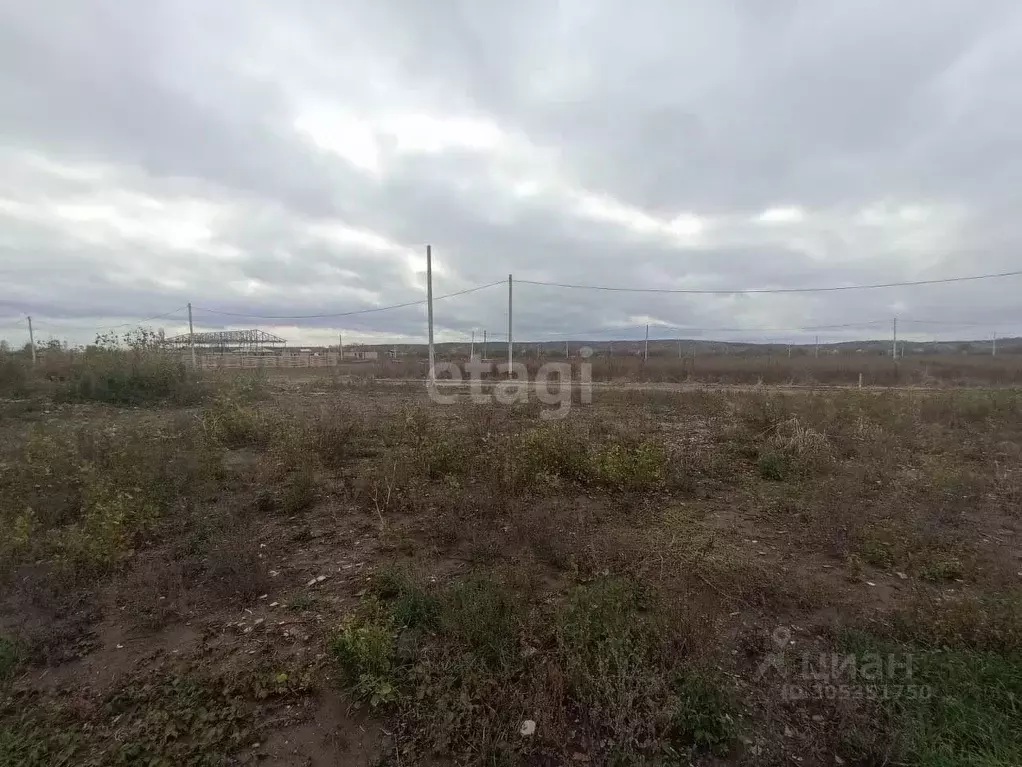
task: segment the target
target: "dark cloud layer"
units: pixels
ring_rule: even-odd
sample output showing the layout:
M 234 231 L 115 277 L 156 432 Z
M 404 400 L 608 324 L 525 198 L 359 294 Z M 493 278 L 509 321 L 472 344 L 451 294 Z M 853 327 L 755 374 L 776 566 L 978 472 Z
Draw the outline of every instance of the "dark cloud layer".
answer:
M 435 247 L 437 295 L 507 278 L 618 286 L 722 289 L 876 283 L 1011 270 L 1022 241 L 1016 222 L 1022 178 L 1022 90 L 1022 10 L 1008 0 L 949 4 L 773 0 L 739 7 L 706 0 L 621 4 L 578 0 L 512 3 L 393 0 L 202 3 L 196 0 L 50 2 L 0 7 L 0 279 L 0 334 L 17 339 L 26 312 L 46 331 L 84 341 L 95 329 L 176 310 L 191 300 L 201 327 L 272 325 L 301 340 L 423 337 L 422 307 L 348 317 L 271 322 L 206 311 L 277 315 L 331 314 L 418 300 L 424 293 L 424 243 Z M 938 286 L 821 294 L 709 296 L 591 292 L 518 285 L 515 310 L 517 336 L 532 339 L 658 322 L 724 338 L 807 337 L 788 328 L 849 323 L 863 326 L 829 331 L 830 337 L 868 336 L 896 313 L 925 337 L 1022 333 L 1017 307 L 1018 278 Z M 501 286 L 437 302 L 441 338 L 505 329 L 506 288 Z M 179 330 L 184 314 L 157 321 Z

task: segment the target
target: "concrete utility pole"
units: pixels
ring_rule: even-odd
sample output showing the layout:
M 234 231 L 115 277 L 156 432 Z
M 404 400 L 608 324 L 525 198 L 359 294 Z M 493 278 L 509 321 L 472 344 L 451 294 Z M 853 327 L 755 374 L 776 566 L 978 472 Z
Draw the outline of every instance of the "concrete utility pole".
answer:
M 36 364 L 36 348 L 34 340 L 34 334 L 31 315 L 27 319 L 30 338 L 30 344 L 32 364 L 34 367 Z
M 482 357 L 483 361 L 487 359 L 487 331 L 488 330 L 484 329 L 483 334 L 483 340 Z
M 992 356 L 996 356 L 997 350 L 997 335 L 994 331 L 992 339 Z
M 819 354 L 819 337 L 818 334 L 815 338 L 815 342 L 814 357 L 818 358 Z
M 339 361 L 343 361 L 343 333 L 339 333 Z
M 189 339 L 191 358 L 193 369 L 197 369 L 196 355 L 194 341 L 194 335 L 192 315 L 192 306 L 190 302 L 187 304 L 189 327 Z
M 683 343 L 680 339 L 678 342 L 678 355 L 679 359 L 683 359 Z
M 474 354 L 475 332 L 474 328 L 471 332 L 470 355 L 470 360 L 474 360 Z
M 507 329 L 508 339 L 508 377 L 511 378 L 513 374 L 513 322 L 512 318 L 513 304 L 513 279 L 510 273 L 508 279 L 508 325 Z
M 648 360 L 648 349 L 649 331 L 649 327 L 648 322 L 645 327 L 644 355 L 644 362 Z
M 570 359 L 569 348 L 569 342 L 565 340 L 565 355 L 566 359 Z
M 892 351 L 893 359 L 897 361 L 897 319 L 896 316 L 893 320 L 893 332 Z
M 428 382 L 433 383 L 435 379 L 434 333 L 433 318 L 432 263 L 431 246 L 427 244 L 426 248 L 427 268 L 427 291 L 428 347 L 428 362 L 429 366 L 428 375 Z

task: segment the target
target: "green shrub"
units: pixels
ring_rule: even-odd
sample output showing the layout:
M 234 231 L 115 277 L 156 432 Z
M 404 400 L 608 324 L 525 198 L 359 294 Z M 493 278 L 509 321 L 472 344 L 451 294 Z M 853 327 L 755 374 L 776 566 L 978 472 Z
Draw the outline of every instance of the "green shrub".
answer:
M 352 622 L 345 625 L 332 644 L 346 683 L 361 700 L 393 702 L 403 738 L 427 751 L 448 754 L 460 762 L 484 755 L 495 758 L 507 748 L 513 732 L 503 718 L 516 707 L 524 662 L 519 640 L 523 621 L 524 598 L 509 584 L 493 576 L 478 576 L 443 587 L 423 585 L 406 572 L 390 568 L 376 574 L 372 591 L 391 596 L 383 606 L 372 596 L 365 598 Z
M 383 565 L 373 573 L 369 588 L 370 593 L 379 599 L 388 600 L 392 599 L 415 587 L 411 574 L 407 569 L 393 565 Z
M 240 370 L 228 369 L 214 373 L 213 387 L 217 392 L 234 400 L 242 402 L 253 402 L 267 399 L 269 392 L 269 383 L 266 371 L 261 369 L 247 370 Z
M 374 707 L 394 702 L 397 695 L 395 644 L 396 631 L 393 619 L 384 612 L 377 603 L 364 602 L 354 616 L 348 619 L 330 643 L 330 648 L 342 671 L 345 681 L 360 699 L 367 701 Z
M 215 475 L 220 456 L 208 450 L 195 428 L 181 425 L 166 427 L 137 426 L 105 429 L 90 425 L 74 431 L 48 425 L 37 427 L 28 434 L 17 461 L 12 462 L 0 488 L 0 522 L 8 532 L 0 544 L 0 555 L 9 563 L 56 557 L 77 567 L 106 569 L 128 557 L 171 507 L 183 497 L 203 492 Z
M 161 504 L 157 498 L 149 496 L 143 488 L 127 489 L 113 478 L 87 476 L 83 477 L 85 488 L 81 519 L 62 529 L 56 539 L 59 555 L 81 565 L 106 567 L 116 564 L 132 554 L 134 540 L 148 531 L 155 525 L 161 511 Z
M 768 450 L 760 453 L 757 463 L 760 475 L 765 479 L 773 481 L 785 481 L 789 476 L 791 472 L 791 468 L 790 461 L 787 456 L 782 453 L 777 451 Z
M 210 442 L 229 449 L 258 444 L 264 444 L 269 440 L 270 424 L 258 411 L 226 393 L 220 393 L 202 413 L 201 422 L 205 436 Z
M 380 599 L 390 601 L 390 610 L 395 621 L 400 627 L 413 628 L 423 626 L 434 627 L 438 624 L 442 600 L 417 583 L 408 570 L 393 566 L 384 566 L 374 573 L 370 588 L 371 593 Z
M 412 408 L 404 410 L 388 423 L 388 429 L 383 435 L 395 454 L 406 467 L 406 474 L 432 480 L 439 479 L 449 475 L 462 476 L 471 466 L 471 449 L 463 434 L 449 423 L 440 422 L 426 408 Z
M 524 432 L 513 446 L 516 471 L 520 479 L 529 484 L 543 478 L 555 477 L 562 480 L 602 485 L 610 488 L 640 490 L 662 486 L 668 477 L 669 458 L 663 445 L 652 440 L 630 441 L 613 438 L 598 440 L 575 425 L 562 422 L 555 422 Z
M 920 578 L 929 582 L 938 583 L 963 579 L 966 574 L 966 567 L 960 558 L 951 554 L 940 552 L 926 552 L 921 556 L 914 558 L 911 569 L 918 574 Z
M 497 669 L 510 667 L 515 661 L 521 626 L 524 620 L 523 601 L 509 586 L 490 576 L 474 576 L 451 585 L 441 596 L 440 626 L 447 638 L 459 644 L 488 666 Z
M 674 688 L 676 699 L 673 715 L 671 738 L 677 742 L 693 744 L 696 750 L 704 750 L 719 755 L 725 754 L 735 734 L 735 729 L 730 702 L 723 692 L 719 681 L 702 673 L 690 672 L 679 675 Z
M 554 422 L 524 432 L 513 447 L 517 474 L 526 481 L 530 482 L 545 475 L 572 481 L 584 481 L 589 473 L 588 441 L 585 435 L 577 426 L 564 422 Z
M 181 362 L 160 352 L 144 352 L 101 349 L 90 349 L 75 359 L 70 365 L 64 381 L 59 382 L 54 392 L 54 399 L 58 401 L 75 402 L 96 401 L 119 405 L 141 405 L 169 401 L 179 405 L 193 404 L 201 399 L 202 390 L 194 374 Z
M 887 542 L 881 541 L 868 540 L 864 544 L 860 553 L 864 561 L 875 567 L 883 569 L 889 569 L 895 566 L 895 555 L 891 545 Z
M 0 352 L 0 396 L 15 398 L 21 398 L 29 396 L 32 391 L 31 378 L 28 364 L 23 358 L 13 356 L 7 353 Z
M 311 470 L 306 468 L 299 470 L 291 475 L 285 485 L 281 502 L 281 508 L 286 515 L 296 514 L 304 511 L 313 506 L 316 501 L 317 496 L 315 475 Z
M 633 703 L 662 693 L 668 683 L 667 678 L 657 678 L 661 670 L 655 667 L 657 629 L 641 610 L 642 598 L 635 586 L 628 581 L 606 578 L 574 590 L 566 607 L 558 616 L 556 632 L 560 658 L 570 687 L 568 693 L 600 723 L 618 728 L 619 736 L 630 737 L 650 713 Z
M 438 625 L 440 617 L 442 604 L 437 597 L 420 588 L 412 588 L 400 594 L 392 605 L 392 613 L 395 620 L 399 625 L 409 628 L 417 628 L 421 627 L 434 628 Z
M 660 486 L 665 482 L 668 474 L 669 458 L 662 444 L 646 439 L 635 446 L 613 441 L 596 446 L 592 458 L 592 476 L 598 483 L 622 489 L 648 489 Z

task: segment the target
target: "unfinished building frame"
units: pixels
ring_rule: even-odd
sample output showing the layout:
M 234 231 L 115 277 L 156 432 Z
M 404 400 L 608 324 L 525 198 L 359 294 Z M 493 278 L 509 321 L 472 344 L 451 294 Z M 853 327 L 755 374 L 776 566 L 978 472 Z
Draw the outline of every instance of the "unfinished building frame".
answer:
M 193 342 L 197 353 L 209 355 L 243 354 L 247 355 L 280 354 L 286 348 L 287 340 L 261 330 L 245 330 L 202 332 L 191 334 L 183 334 L 169 338 L 165 342 L 170 348 L 188 350 Z

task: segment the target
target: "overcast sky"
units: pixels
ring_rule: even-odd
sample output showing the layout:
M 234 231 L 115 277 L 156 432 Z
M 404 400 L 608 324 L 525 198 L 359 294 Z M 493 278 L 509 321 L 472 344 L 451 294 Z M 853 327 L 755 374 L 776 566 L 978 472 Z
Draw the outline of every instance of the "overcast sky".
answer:
M 422 299 L 425 291 L 425 243 L 432 243 L 437 296 L 508 278 L 632 287 L 720 289 L 827 286 L 976 275 L 1022 268 L 1022 5 L 1015 1 L 721 0 L 515 0 L 272 0 L 0 0 L 0 336 L 23 342 L 25 314 L 32 314 L 41 335 L 88 341 L 103 327 L 171 313 L 150 323 L 171 333 L 187 329 L 184 304 L 193 302 L 198 329 L 262 327 L 301 343 L 359 340 L 421 339 L 426 332 L 422 307 L 335 318 L 269 321 L 208 312 L 278 316 L 341 313 Z M 906 336 L 975 337 L 1022 334 L 1021 278 L 836 293 L 763 295 L 651 295 L 515 286 L 515 338 L 638 337 L 642 330 L 609 330 L 654 323 L 653 337 L 808 338 L 787 328 L 873 322 L 858 328 L 819 331 L 823 338 L 886 337 L 895 314 Z M 505 331 L 507 284 L 436 302 L 438 339 L 465 338 L 472 328 Z

